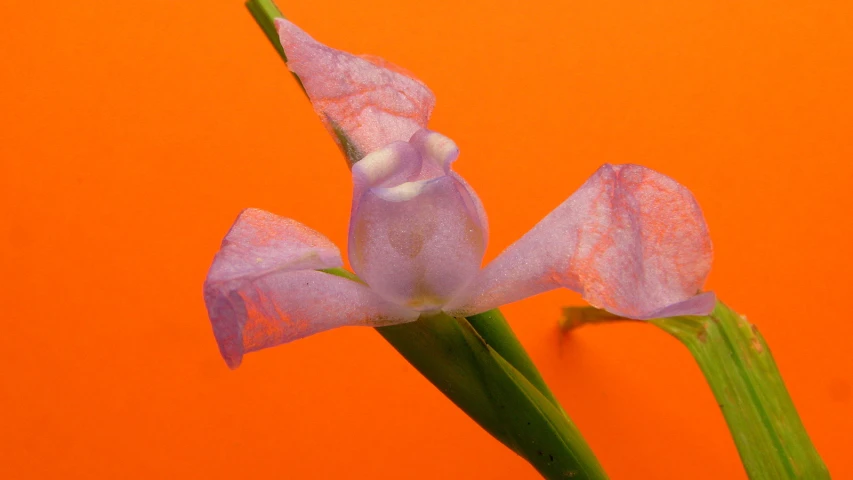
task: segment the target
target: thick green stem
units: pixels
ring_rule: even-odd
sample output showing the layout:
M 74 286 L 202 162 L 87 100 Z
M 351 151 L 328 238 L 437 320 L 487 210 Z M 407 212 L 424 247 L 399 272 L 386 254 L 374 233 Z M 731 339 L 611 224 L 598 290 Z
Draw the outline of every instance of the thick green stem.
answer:
M 527 460 L 547 479 L 603 479 L 608 478 L 591 450 L 577 429 L 554 401 L 546 396 L 532 382 L 491 347 L 466 318 L 455 318 L 442 314 L 423 318 L 413 323 L 377 328 L 378 332 L 420 372 L 451 400 L 493 436 Z M 534 368 L 535 376 L 541 379 Z
M 491 347 L 515 368 L 550 401 L 558 408 L 562 409 L 559 402 L 550 390 L 532 360 L 515 335 L 502 313 L 497 308 L 468 318 L 468 322 L 473 326 L 478 333 Z
M 376 329 L 402 356 L 462 410 L 493 436 L 525 459 L 547 479 L 607 479 L 606 475 L 590 448 L 550 391 L 535 366 L 499 311 L 493 310 L 470 318 L 454 318 L 443 314 L 423 317 L 416 322 Z M 322 271 L 360 282 L 355 275 L 343 269 L 335 268 Z
M 719 303 L 710 316 L 677 317 L 658 319 L 649 321 L 682 342 L 690 351 L 703 373 L 723 413 L 747 473 L 752 480 L 775 480 L 798 479 L 820 480 L 830 478 L 828 471 L 806 432 L 783 381 L 767 344 L 755 326 L 723 304 Z M 570 307 L 565 310 L 564 328 L 572 328 L 582 324 L 620 320 L 620 318 L 589 307 Z

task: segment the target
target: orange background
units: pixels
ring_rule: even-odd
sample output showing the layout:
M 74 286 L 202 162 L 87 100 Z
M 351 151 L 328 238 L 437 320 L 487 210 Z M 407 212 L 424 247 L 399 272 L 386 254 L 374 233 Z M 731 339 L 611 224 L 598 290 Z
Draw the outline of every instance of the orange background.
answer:
M 344 247 L 351 187 L 344 161 L 279 59 L 238 1 L 5 1 L 0 5 L 0 216 L 2 378 L 0 382 L 0 478 L 537 478 L 531 467 L 480 430 L 369 329 L 342 329 L 251 355 L 238 371 L 228 371 L 216 348 L 201 297 L 201 283 L 218 244 L 241 208 L 253 206 L 301 220 Z M 289 17 L 326 44 L 354 52 L 378 54 L 418 74 L 435 92 L 439 100 L 431 126 L 455 139 L 464 153 L 455 166 L 477 190 L 489 213 L 492 233 L 487 259 L 492 258 L 571 193 L 603 162 L 639 162 L 669 175 L 691 188 L 704 208 L 717 252 L 709 287 L 757 324 L 768 340 L 805 423 L 835 478 L 853 478 L 853 424 L 850 292 L 853 185 L 853 2 L 845 0 L 765 0 L 361 1 L 281 1 Z M 541 370 L 614 479 L 744 478 L 733 443 L 704 380 L 684 348 L 649 325 L 590 326 L 561 341 L 556 328 L 560 306 L 582 301 L 570 292 L 553 292 L 503 309 Z

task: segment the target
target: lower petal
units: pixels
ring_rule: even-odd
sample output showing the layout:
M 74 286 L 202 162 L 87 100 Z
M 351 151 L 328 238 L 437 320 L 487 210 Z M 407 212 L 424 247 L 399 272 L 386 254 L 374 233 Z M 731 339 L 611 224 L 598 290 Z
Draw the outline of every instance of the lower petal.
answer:
M 282 344 L 337 327 L 350 326 L 379 326 L 409 322 L 418 319 L 418 314 L 385 302 L 363 284 L 327 273 L 309 270 L 274 273 L 253 279 L 222 283 L 209 283 L 205 285 L 204 296 L 216 339 L 223 357 L 231 369 L 239 366 L 245 353 Z

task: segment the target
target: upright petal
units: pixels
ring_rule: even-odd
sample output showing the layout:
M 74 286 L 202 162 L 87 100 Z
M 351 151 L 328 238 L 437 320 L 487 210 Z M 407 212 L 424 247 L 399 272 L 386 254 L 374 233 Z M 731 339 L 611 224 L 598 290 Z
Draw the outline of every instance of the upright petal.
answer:
M 690 192 L 670 178 L 638 165 L 604 165 L 580 189 L 486 267 L 478 276 L 466 293 L 447 306 L 446 311 L 467 316 L 561 286 L 580 292 L 593 305 L 626 317 L 641 319 L 667 315 L 696 315 L 709 313 L 714 304 L 713 293 L 695 297 L 709 272 L 712 258 L 712 246 L 701 210 Z
M 316 41 L 292 23 L 283 19 L 277 19 L 276 24 L 282 45 L 287 55 L 289 68 L 298 76 L 315 109 L 350 161 L 354 163 L 366 155 L 395 141 L 408 141 L 417 130 L 426 126 L 435 102 L 432 92 L 421 82 L 397 67 L 375 57 L 360 57 L 328 47 Z
M 437 311 L 468 284 L 479 269 L 486 244 L 485 218 L 478 200 L 471 189 L 451 171 L 449 164 L 455 157 L 455 145 L 448 138 L 442 148 L 429 150 L 420 143 L 393 145 L 369 155 L 352 169 L 356 184 L 350 228 L 349 257 L 354 270 L 376 292 L 388 300 L 418 311 Z M 411 167 L 419 163 L 431 171 L 428 175 Z M 366 177 L 377 180 L 360 188 Z M 446 138 L 434 133 L 436 141 Z M 449 154 L 454 158 L 445 158 L 444 154 Z M 421 180 L 411 180 L 414 175 Z
M 355 325 L 376 326 L 411 321 L 417 318 L 417 313 L 402 309 L 383 300 L 362 284 L 315 270 L 340 266 L 342 262 L 337 248 L 321 234 L 297 222 L 255 209 L 249 209 L 242 213 L 226 236 L 209 272 L 204 287 L 204 297 L 216 339 L 223 357 L 231 368 L 238 367 L 245 353 L 281 344 L 336 327 Z

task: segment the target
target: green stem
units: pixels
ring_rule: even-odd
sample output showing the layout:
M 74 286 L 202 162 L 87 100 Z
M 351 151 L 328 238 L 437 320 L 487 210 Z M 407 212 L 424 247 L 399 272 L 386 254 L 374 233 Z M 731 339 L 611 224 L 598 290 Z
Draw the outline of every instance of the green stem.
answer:
M 274 2 L 267 0 L 250 0 L 245 3 L 247 8 L 272 45 L 286 64 L 287 58 L 278 36 L 274 22 L 275 18 L 283 18 L 283 16 Z
M 649 322 L 676 338 L 688 348 L 702 371 L 723 413 L 747 474 L 753 480 L 771 480 L 802 479 L 817 480 L 830 478 L 828 471 L 805 430 L 766 342 L 754 325 L 722 303 L 718 303 L 712 315 L 656 319 Z M 569 308 L 565 310 L 565 329 L 588 323 L 613 321 L 621 318 L 587 307 Z
M 615 321 L 625 321 L 629 320 L 601 309 L 586 306 L 588 307 L 567 307 L 563 308 L 563 316 L 560 321 L 560 329 L 567 332 L 582 325 L 594 323 L 607 323 Z
M 483 339 L 499 354 L 515 368 L 552 403 L 558 408 L 562 409 L 559 402 L 550 390 L 533 362 L 512 330 L 502 313 L 497 308 L 468 318 L 467 320 Z
M 378 332 L 420 372 L 451 400 L 490 434 L 524 458 L 546 479 L 607 479 L 606 475 L 593 453 L 577 429 L 559 407 L 548 398 L 521 373 L 488 344 L 465 318 L 455 318 L 442 314 L 423 318 L 413 323 L 377 328 Z
M 443 314 L 422 317 L 416 322 L 376 329 L 400 354 L 454 403 L 490 434 L 528 461 L 547 479 L 607 479 L 606 474 L 583 437 L 562 409 L 501 313 L 497 309 L 468 318 L 454 318 Z M 360 282 L 357 276 L 343 269 L 335 268 L 322 271 Z

